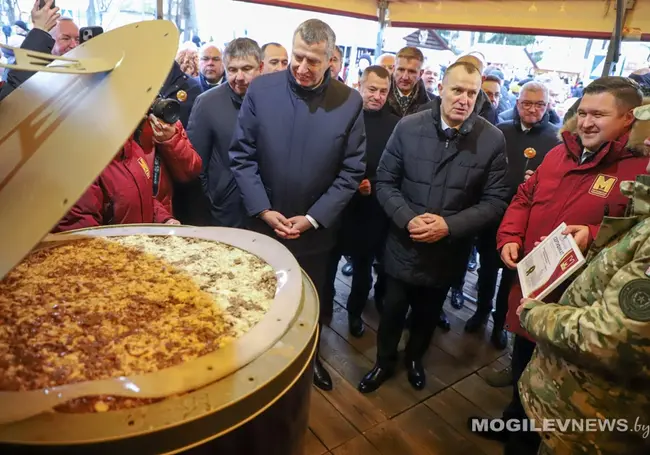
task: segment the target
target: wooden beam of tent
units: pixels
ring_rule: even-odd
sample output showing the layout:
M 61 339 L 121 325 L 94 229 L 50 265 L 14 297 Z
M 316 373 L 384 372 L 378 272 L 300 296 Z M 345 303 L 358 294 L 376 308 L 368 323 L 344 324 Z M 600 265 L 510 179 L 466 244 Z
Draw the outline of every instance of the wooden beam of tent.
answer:
M 390 0 L 388 6 L 390 26 L 424 29 L 444 29 L 506 33 L 609 39 L 616 22 L 616 1 L 611 0 Z M 330 0 L 326 2 L 319 0 L 238 0 L 254 3 L 300 9 L 372 20 L 377 20 L 378 0 Z M 623 39 L 650 41 L 650 0 L 626 0 L 631 7 L 627 12 L 627 17 L 623 30 Z

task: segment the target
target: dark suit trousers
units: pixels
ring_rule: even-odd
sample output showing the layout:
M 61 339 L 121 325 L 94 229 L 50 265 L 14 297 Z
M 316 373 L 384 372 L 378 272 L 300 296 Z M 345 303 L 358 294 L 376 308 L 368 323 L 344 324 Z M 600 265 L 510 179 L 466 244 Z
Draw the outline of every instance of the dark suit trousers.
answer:
M 378 364 L 385 368 L 394 369 L 397 359 L 397 349 L 405 324 L 405 318 L 410 306 L 412 313 L 412 320 L 410 328 L 410 334 L 406 348 L 406 361 L 420 361 L 426 352 L 433 336 L 438 316 L 446 299 L 449 288 L 441 288 L 412 285 L 388 276 L 386 280 L 386 293 L 377 336 Z
M 492 228 L 482 232 L 477 241 L 477 246 L 480 256 L 480 269 L 478 273 L 478 289 L 477 310 L 478 314 L 487 315 L 492 311 L 492 302 L 495 292 L 499 269 L 503 269 L 500 287 L 497 295 L 496 304 L 496 310 L 493 316 L 495 327 L 501 329 L 504 325 L 508 307 L 508 295 L 517 271 L 512 271 L 506 268 L 502 262 L 497 250 L 496 239 L 496 228 Z
M 351 262 L 353 266 L 353 270 L 351 290 L 347 301 L 346 308 L 350 317 L 361 317 L 363 312 L 373 283 L 372 270 L 374 260 L 377 255 L 366 252 L 365 254 L 356 252 L 349 256 Z M 335 295 L 335 281 L 342 252 L 339 248 L 335 248 L 331 253 L 329 259 L 327 277 L 327 289 L 323 300 L 329 302 L 333 302 Z M 381 262 L 376 265 L 377 278 L 377 282 L 375 286 L 375 292 L 380 294 L 385 286 L 385 276 Z
M 330 323 L 333 313 L 333 301 L 327 297 L 327 280 L 329 252 L 297 256 L 296 258 L 300 266 L 310 278 L 314 284 L 317 293 L 319 298 L 320 307 L 319 322 L 321 325 Z

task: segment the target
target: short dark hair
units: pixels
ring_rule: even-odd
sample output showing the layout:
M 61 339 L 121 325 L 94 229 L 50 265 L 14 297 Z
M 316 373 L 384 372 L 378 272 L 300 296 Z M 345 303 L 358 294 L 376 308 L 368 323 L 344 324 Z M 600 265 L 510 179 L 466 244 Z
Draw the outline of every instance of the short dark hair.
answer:
M 584 88 L 583 95 L 592 95 L 604 93 L 611 93 L 616 99 L 618 105 L 626 110 L 631 110 L 643 104 L 643 96 L 641 88 L 635 81 L 626 77 L 612 76 L 606 76 L 595 80 Z
M 364 82 L 370 74 L 374 74 L 383 79 L 390 79 L 390 73 L 384 67 L 377 65 L 371 65 L 366 68 L 363 72 L 360 81 Z
M 225 49 L 223 58 L 226 63 L 232 58 L 241 58 L 254 57 L 258 63 L 262 62 L 262 52 L 257 42 L 249 38 L 241 37 L 243 38 L 236 38 L 228 43 Z
M 480 77 L 480 72 L 478 68 L 474 65 L 468 62 L 464 61 L 458 61 L 448 66 L 443 77 L 443 82 L 446 80 L 451 71 L 455 70 L 454 69 L 462 67 L 469 74 L 478 74 Z
M 493 74 L 490 74 L 484 77 L 484 82 L 495 82 L 501 85 L 503 84 L 503 83 L 502 79 L 497 76 Z

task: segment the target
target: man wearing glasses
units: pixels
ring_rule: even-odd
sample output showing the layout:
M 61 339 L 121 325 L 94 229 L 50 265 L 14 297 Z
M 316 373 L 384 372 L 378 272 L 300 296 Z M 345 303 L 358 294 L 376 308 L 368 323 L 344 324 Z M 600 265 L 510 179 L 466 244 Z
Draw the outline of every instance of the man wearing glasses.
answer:
M 621 77 L 601 77 L 586 87 L 576 115 L 567 121 L 562 132 L 563 143 L 552 149 L 535 171 L 517 190 L 503 218 L 497 234 L 497 243 L 504 265 L 515 272 L 518 262 L 532 250 L 537 242 L 563 222 L 568 226 L 564 233 L 572 235 L 580 248 L 585 254 L 598 236 L 600 225 L 605 217 L 625 217 L 629 199 L 617 190 L 622 181 L 633 180 L 645 171 L 647 160 L 636 152 L 630 139 L 635 120 L 633 110 L 642 104 L 643 98 L 639 85 L 630 79 Z M 535 350 L 535 332 L 527 332 L 533 325 L 522 326 L 517 311 L 523 298 L 520 283 L 515 279 L 510 289 L 505 328 L 515 334 L 511 365 L 513 385 L 518 383 Z M 519 455 L 537 452 L 540 436 L 530 431 L 488 431 L 479 431 L 482 436 L 506 442 L 505 455 Z M 501 418 L 520 422 L 527 418 L 520 395 L 516 386 L 510 403 Z M 521 99 L 517 105 L 526 101 L 526 116 L 545 109 L 541 100 Z M 570 282 L 566 281 L 543 301 L 557 303 Z M 564 383 L 550 384 L 546 381 L 541 381 L 549 389 L 576 390 L 575 386 L 565 380 Z M 583 323 L 589 324 L 589 318 L 580 318 L 573 333 L 580 339 Z M 596 335 L 590 335 L 597 345 L 602 340 Z M 592 403 L 585 399 L 580 402 L 593 409 Z M 545 331 L 545 327 L 535 326 L 536 330 Z M 554 453 L 577 453 L 569 450 Z M 525 157 L 537 155 L 529 152 Z
M 199 63 L 200 74 L 196 79 L 201 85 L 203 91 L 206 91 L 221 84 L 225 79 L 224 75 L 225 73 L 222 58 L 222 54 L 219 48 L 212 43 L 208 43 L 201 48 L 200 55 L 200 65 Z

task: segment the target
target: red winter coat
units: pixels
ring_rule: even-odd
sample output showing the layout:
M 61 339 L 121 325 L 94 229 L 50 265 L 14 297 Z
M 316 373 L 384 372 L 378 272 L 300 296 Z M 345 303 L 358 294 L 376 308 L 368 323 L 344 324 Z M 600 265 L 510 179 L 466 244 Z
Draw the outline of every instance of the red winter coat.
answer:
M 520 259 L 529 253 L 540 238 L 547 235 L 563 222 L 569 225 L 588 225 L 590 232 L 590 242 L 595 238 L 604 215 L 616 217 L 624 215 L 628 199 L 621 194 L 618 187 L 622 181 L 635 179 L 637 175 L 644 174 L 648 158 L 633 155 L 629 148 L 629 133 L 607 145 L 590 161 L 579 165 L 579 159 L 583 150 L 575 133 L 563 130 L 562 135 L 564 142 L 549 152 L 542 163 L 528 180 L 519 186 L 518 191 L 507 210 L 497 233 L 497 246 L 499 250 L 507 243 L 516 242 L 520 247 Z M 510 331 L 534 341 L 520 325 L 516 311 L 522 297 L 522 290 L 517 280 L 510 289 L 506 327 Z M 551 302 L 557 300 L 564 290 L 562 286 L 544 300 Z M 569 129 L 575 125 L 575 119 L 565 126 Z
M 153 194 L 163 205 L 169 213 L 174 213 L 172 208 L 173 188 L 173 183 L 186 183 L 198 178 L 202 167 L 202 160 L 190 142 L 180 120 L 176 124 L 176 134 L 168 141 L 158 144 L 153 143 L 153 133 L 149 121 L 144 121 L 140 141 L 145 152 L 146 163 L 155 175 L 155 161 L 158 153 L 160 170 L 157 192 Z
M 53 230 L 55 232 L 105 225 L 140 223 L 163 223 L 173 218 L 166 208 L 152 196 L 152 171 L 145 161 L 145 154 L 132 137 L 125 144 L 122 150 L 103 171 L 99 177 L 89 188 Z

